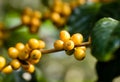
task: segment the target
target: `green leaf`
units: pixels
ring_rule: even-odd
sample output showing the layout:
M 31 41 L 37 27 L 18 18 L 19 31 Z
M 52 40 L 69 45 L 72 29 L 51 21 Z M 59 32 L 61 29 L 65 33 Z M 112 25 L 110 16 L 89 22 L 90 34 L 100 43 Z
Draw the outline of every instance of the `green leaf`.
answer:
M 107 61 L 113 59 L 115 55 L 113 54 L 119 49 L 120 45 L 120 22 L 114 19 L 110 18 L 103 18 L 98 21 L 93 29 L 91 36 L 92 42 L 91 46 L 92 48 L 92 52 L 93 56 L 94 56 L 100 61 Z
M 91 31 L 93 26 L 95 22 L 95 18 L 97 13 L 98 12 L 101 5 L 99 4 L 86 4 L 82 6 L 78 6 L 80 7 L 74 9 L 72 14 L 69 19 L 67 24 L 69 28 L 68 29 L 71 34 L 78 32 L 82 33 L 84 36 L 84 37 L 88 37 L 90 33 L 90 31 Z
M 113 18 L 117 20 L 120 20 L 120 14 L 119 16 L 120 12 L 120 4 L 119 0 L 116 0 L 115 2 L 107 4 L 103 4 L 100 9 L 97 16 L 97 20 L 104 17 L 109 17 Z

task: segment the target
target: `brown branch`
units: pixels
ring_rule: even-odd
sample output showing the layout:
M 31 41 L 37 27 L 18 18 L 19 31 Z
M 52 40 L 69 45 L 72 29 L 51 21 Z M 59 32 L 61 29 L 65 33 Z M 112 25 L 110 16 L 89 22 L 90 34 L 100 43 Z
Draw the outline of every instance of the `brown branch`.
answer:
M 44 54 L 52 53 L 62 51 L 65 49 L 57 50 L 53 48 L 54 49 L 45 49 L 47 50 L 43 49 L 40 49 L 41 53 Z M 82 44 L 74 46 L 76 47 L 85 46 L 89 46 L 90 44 L 90 42 L 83 42 Z

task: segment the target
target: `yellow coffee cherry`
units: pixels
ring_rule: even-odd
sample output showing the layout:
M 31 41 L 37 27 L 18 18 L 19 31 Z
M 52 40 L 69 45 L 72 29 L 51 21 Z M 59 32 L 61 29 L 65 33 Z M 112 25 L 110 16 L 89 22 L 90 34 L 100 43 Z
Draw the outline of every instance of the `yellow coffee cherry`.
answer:
M 21 18 L 22 24 L 27 25 L 31 24 L 30 23 L 30 19 L 31 20 L 30 16 L 26 15 L 23 15 Z
M 31 8 L 27 7 L 23 10 L 23 14 L 30 16 L 31 16 L 33 12 Z
M 15 68 L 15 70 L 20 68 L 21 64 L 19 60 L 17 59 L 13 59 L 10 64 L 11 65 L 14 70 Z
M 38 18 L 33 17 L 33 19 L 32 17 L 30 22 L 31 26 L 36 26 L 37 28 L 40 24 L 40 22 Z
M 73 34 L 71 37 L 72 42 L 73 41 L 75 45 L 79 45 L 83 42 L 83 38 L 82 34 L 78 33 L 75 33 L 77 34 Z
M 33 38 L 31 38 L 28 42 L 29 47 L 32 49 L 40 48 L 39 47 L 39 41 L 37 39 Z
M 33 64 L 29 64 L 28 68 L 27 68 L 24 70 L 30 73 L 33 73 L 35 70 L 35 68 Z
M 53 7 L 53 11 L 57 12 L 58 13 L 62 13 L 62 5 L 54 5 Z
M 36 64 L 41 60 L 39 59 L 29 59 L 28 61 L 32 64 Z
M 8 49 L 8 53 L 9 57 L 14 59 L 18 57 L 19 52 L 15 47 L 11 47 Z
M 80 48 L 85 51 L 86 51 L 86 47 L 84 46 L 80 46 L 82 47 L 78 47 Z
M 64 49 L 66 50 L 70 50 L 74 49 L 74 42 L 71 40 L 67 40 L 69 41 L 64 42 Z
M 62 41 L 64 42 L 70 39 L 70 35 L 68 31 L 64 30 L 60 31 L 60 32 L 59 36 Z
M 40 59 L 41 57 L 41 51 L 39 50 L 35 50 L 37 49 L 33 50 L 30 54 L 30 58 L 33 59 Z
M 60 50 L 64 48 L 63 47 L 64 42 L 61 40 L 56 40 L 54 43 L 54 47 L 56 50 Z
M 6 59 L 2 56 L 0 56 L 0 70 L 4 69 L 3 68 L 6 64 Z
M 6 66 L 5 68 L 3 68 L 2 72 L 6 74 L 11 74 L 9 73 L 13 72 L 13 69 L 11 65 Z
M 58 23 L 60 19 L 60 14 L 56 12 L 53 12 L 51 15 L 51 20 L 56 23 L 57 22 Z
M 71 9 L 68 3 L 64 3 L 62 9 L 62 14 L 65 16 L 69 16 L 70 15 L 72 10 Z
M 45 48 L 45 42 L 41 40 L 37 40 L 39 41 L 39 49 L 41 49 Z
M 85 58 L 86 54 L 84 50 L 82 49 L 80 48 L 82 47 L 76 47 L 74 53 L 74 57 L 78 60 L 83 60 Z
M 28 53 L 32 50 L 29 46 L 27 42 L 25 45 L 25 52 Z
M 63 27 L 66 23 L 67 18 L 63 17 L 62 16 L 57 24 L 58 26 Z
M 61 6 L 63 4 L 62 0 L 54 0 L 53 3 L 53 5 Z
M 24 51 L 25 49 L 25 45 L 22 43 L 20 42 L 16 44 L 15 47 L 18 51 Z
M 38 11 L 34 11 L 33 13 L 33 17 L 35 17 L 39 19 L 43 18 L 42 17 L 42 14 Z
M 22 60 L 24 60 L 28 59 L 29 55 L 30 54 L 25 51 L 23 51 L 19 53 L 18 58 Z

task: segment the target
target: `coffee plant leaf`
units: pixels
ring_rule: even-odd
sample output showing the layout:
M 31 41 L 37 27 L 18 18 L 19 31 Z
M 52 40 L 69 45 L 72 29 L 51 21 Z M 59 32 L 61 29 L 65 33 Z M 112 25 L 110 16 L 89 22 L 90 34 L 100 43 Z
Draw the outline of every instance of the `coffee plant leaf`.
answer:
M 85 38 L 86 37 L 87 38 L 89 36 L 90 32 L 91 31 L 95 21 L 94 22 L 95 18 L 95 17 L 97 13 L 98 12 L 101 5 L 102 4 L 86 4 L 82 6 L 80 6 L 74 9 L 70 17 L 69 18 L 67 23 L 69 32 L 72 34 L 78 32 L 83 34 Z
M 119 16 L 120 10 L 120 1 L 118 0 L 117 0 L 113 2 L 108 4 L 102 4 L 102 5 L 96 17 L 98 21 L 100 18 L 106 17 L 110 17 L 113 18 L 117 20 L 120 20 L 120 14 Z
M 120 47 L 120 22 L 112 18 L 106 17 L 107 18 L 103 18 L 98 21 L 94 27 L 92 31 L 91 37 L 92 41 L 91 46 L 92 51 L 92 55 L 96 57 L 98 60 L 99 61 L 108 61 L 114 58 L 115 58 L 114 52 L 115 53 Z

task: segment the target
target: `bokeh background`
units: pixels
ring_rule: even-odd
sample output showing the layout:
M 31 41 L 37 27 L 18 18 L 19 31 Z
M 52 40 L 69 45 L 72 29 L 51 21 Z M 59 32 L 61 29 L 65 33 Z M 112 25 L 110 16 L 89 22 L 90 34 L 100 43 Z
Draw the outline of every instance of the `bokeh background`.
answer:
M 84 60 L 83 61 L 79 61 L 74 58 L 74 56 L 70 56 L 66 55 L 64 51 L 53 53 L 43 55 L 43 56 L 39 63 L 37 64 L 36 65 L 36 69 L 35 73 L 31 74 L 30 74 L 26 72 L 21 69 L 15 71 L 11 74 L 6 75 L 1 73 L 0 76 L 0 82 L 94 82 L 97 80 L 97 76 L 95 68 L 95 65 L 97 61 L 91 54 L 91 52 L 90 48 L 87 48 L 86 54 L 87 54 Z M 43 13 L 44 13 L 45 10 L 49 9 L 49 7 L 53 5 L 53 0 L 0 0 L 0 21 L 4 23 L 5 27 L 13 27 L 19 25 L 21 22 L 21 18 L 20 20 L 22 10 L 26 7 L 29 7 L 33 9 L 33 10 L 37 10 Z M 24 27 L 17 32 L 20 33 L 13 36 L 14 37 L 18 37 L 17 39 L 13 38 L 10 39 L 8 44 L 5 45 L 11 45 L 10 46 L 16 43 L 18 39 L 19 38 L 20 39 L 19 40 L 24 42 L 25 39 L 25 42 L 28 38 L 32 37 L 36 37 L 41 39 L 45 41 L 46 43 L 46 48 L 48 49 L 53 48 L 53 42 L 59 38 L 59 31 L 53 23 L 49 20 L 45 20 L 40 27 L 37 34 L 30 35 L 32 34 L 28 33 L 25 32 L 28 32 L 28 29 L 24 29 Z M 10 60 L 8 56 L 7 55 L 7 49 L 4 47 L 0 47 L 0 54 L 5 56 L 8 61 Z M 95 2 L 98 0 L 86 0 L 86 2 L 90 4 Z M 62 1 L 67 2 L 69 3 L 76 0 L 64 0 Z M 117 79 L 114 80 L 114 82 L 118 82 L 120 81 L 118 77 Z M 24 39 L 22 38 L 20 37 L 24 37 Z M 16 41 L 14 41 L 15 39 Z M 66 27 L 67 29 L 67 26 Z

